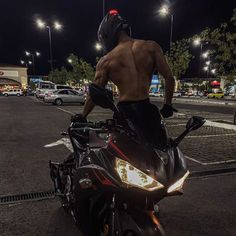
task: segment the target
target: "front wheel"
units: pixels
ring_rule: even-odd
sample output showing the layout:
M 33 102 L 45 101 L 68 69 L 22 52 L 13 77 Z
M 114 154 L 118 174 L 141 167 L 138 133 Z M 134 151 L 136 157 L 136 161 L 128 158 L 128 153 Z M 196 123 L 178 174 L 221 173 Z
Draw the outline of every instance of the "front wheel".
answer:
M 162 226 L 159 221 L 155 215 L 152 211 L 132 210 L 128 212 L 124 211 L 119 211 L 111 212 L 111 213 L 108 218 L 107 224 L 103 226 L 104 230 L 100 235 L 101 236 L 108 236 L 112 235 L 125 236 L 166 236 L 166 234 Z
M 64 103 L 63 102 L 61 99 L 56 99 L 55 101 L 55 105 L 60 106 Z

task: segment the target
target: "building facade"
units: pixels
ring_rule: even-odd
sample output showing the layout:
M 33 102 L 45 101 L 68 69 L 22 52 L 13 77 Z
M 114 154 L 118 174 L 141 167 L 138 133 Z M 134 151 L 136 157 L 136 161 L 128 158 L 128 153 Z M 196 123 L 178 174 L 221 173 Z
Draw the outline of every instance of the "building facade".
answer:
M 18 66 L 12 65 L 0 64 L 0 91 L 3 91 L 13 89 L 26 89 L 28 85 L 27 72 L 27 68 L 25 67 Z

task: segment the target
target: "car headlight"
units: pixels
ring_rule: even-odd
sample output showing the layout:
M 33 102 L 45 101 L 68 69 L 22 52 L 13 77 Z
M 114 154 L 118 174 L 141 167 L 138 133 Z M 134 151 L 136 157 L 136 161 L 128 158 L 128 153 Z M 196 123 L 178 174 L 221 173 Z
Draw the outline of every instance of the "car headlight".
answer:
M 115 163 L 115 168 L 122 182 L 127 184 L 133 186 L 149 191 L 152 191 L 163 188 L 164 186 L 160 183 L 154 179 L 143 172 L 136 168 L 126 161 L 122 160 L 123 159 L 116 158 Z
M 188 170 L 183 177 L 178 180 L 168 188 L 167 192 L 169 193 L 180 190 L 183 186 L 185 180 L 188 176 L 190 173 Z

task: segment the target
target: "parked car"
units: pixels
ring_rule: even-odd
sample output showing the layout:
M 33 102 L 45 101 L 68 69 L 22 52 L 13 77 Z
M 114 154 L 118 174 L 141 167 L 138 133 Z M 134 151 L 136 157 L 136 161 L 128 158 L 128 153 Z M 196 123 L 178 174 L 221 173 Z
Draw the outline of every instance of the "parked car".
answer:
M 188 97 L 193 96 L 194 96 L 194 95 L 193 91 L 188 91 L 187 94 Z
M 83 105 L 84 105 L 85 101 L 85 97 L 84 94 L 83 94 L 71 89 L 65 89 L 63 90 L 59 90 L 45 94 L 44 101 L 47 103 L 52 103 L 59 106 L 63 104 L 64 103 L 79 103 Z
M 152 97 L 163 97 L 163 93 L 157 92 L 149 92 L 149 96 Z
M 14 89 L 10 90 L 7 90 L 2 92 L 3 95 L 6 96 L 22 96 L 22 90 L 20 89 Z
M 173 97 L 181 97 L 181 93 L 179 91 L 175 91 L 177 92 L 174 92 Z
M 223 92 L 218 92 L 216 93 L 209 93 L 207 96 L 207 98 L 224 98 L 224 96 Z
M 36 94 L 35 94 L 37 98 L 44 99 L 44 97 L 50 93 L 54 93 L 52 92 L 59 90 L 68 89 L 72 90 L 72 88 L 70 86 L 66 85 L 58 84 L 54 84 L 50 82 L 51 83 L 47 82 L 44 82 L 42 86 L 37 89 Z

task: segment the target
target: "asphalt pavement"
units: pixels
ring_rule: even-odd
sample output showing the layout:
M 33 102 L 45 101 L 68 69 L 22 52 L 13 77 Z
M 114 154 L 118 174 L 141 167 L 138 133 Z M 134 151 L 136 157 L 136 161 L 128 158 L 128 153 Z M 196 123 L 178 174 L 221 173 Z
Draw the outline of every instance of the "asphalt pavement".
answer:
M 81 111 L 83 107 L 79 105 L 67 105 L 58 107 L 38 101 L 33 97 L 0 97 L 0 188 L 0 196 L 4 195 L 52 190 L 52 185 L 49 175 L 48 160 L 60 161 L 70 154 L 69 146 L 61 139 L 60 132 L 68 128 L 70 115 Z M 236 235 L 236 227 L 235 198 L 235 173 L 229 173 L 212 176 L 190 179 L 186 183 L 184 195 L 163 200 L 160 204 L 161 210 L 161 220 L 169 235 Z M 170 135 L 175 137 L 183 131 L 187 120 L 193 115 L 201 115 L 207 119 L 207 124 L 197 131 L 190 134 L 181 145 L 181 149 L 188 159 L 191 172 L 225 169 L 235 167 L 236 157 L 236 126 L 232 125 L 232 118 L 236 105 L 232 100 L 229 104 L 221 103 L 191 102 L 175 98 L 175 106 L 180 110 L 174 117 L 166 120 L 168 131 Z M 57 199 L 38 201 L 0 205 L 0 235 L 8 236 L 19 235 L 82 235 L 74 225 L 71 217 L 63 212 Z M 90 120 L 104 119 L 112 116 L 112 112 L 97 107 L 89 117 Z M 160 107 L 162 100 L 155 98 L 151 100 Z

